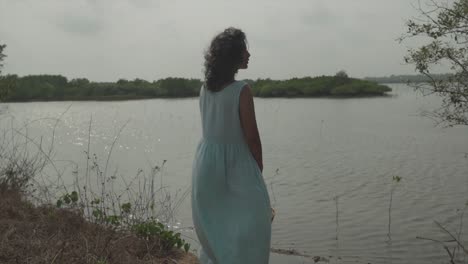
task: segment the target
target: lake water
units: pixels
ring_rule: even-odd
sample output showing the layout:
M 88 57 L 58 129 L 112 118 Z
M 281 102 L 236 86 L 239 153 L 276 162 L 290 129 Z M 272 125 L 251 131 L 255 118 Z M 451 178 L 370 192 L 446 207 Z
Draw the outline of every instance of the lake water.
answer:
M 460 214 L 468 198 L 468 127 L 441 128 L 435 126 L 432 120 L 421 116 L 422 111 L 436 109 L 441 99 L 434 97 L 424 97 L 405 85 L 390 85 L 394 90 L 391 97 L 348 99 L 315 98 L 311 99 L 255 99 L 257 118 L 262 139 L 264 155 L 264 175 L 277 216 L 273 225 L 272 248 L 294 249 L 307 255 L 324 257 L 331 263 L 446 263 L 449 259 L 443 247 L 432 241 L 416 239 L 422 237 L 445 240 L 447 236 L 434 224 L 435 219 L 454 231 L 464 222 L 461 240 L 468 244 L 467 216 L 461 223 Z M 1 104 L 3 111 L 0 123 L 3 129 L 26 128 L 30 138 L 48 143 L 56 124 L 53 161 L 70 179 L 76 164 L 81 174 L 85 166 L 88 135 L 91 139 L 90 152 L 95 153 L 101 164 L 105 164 L 108 152 L 112 148 L 109 170 L 129 179 L 137 174 L 138 168 L 147 169 L 166 161 L 162 174 L 164 184 L 182 192 L 190 188 L 191 166 L 195 148 L 201 133 L 197 98 L 187 99 L 160 99 L 112 102 L 44 102 Z M 176 216 L 183 227 L 192 227 L 189 197 L 180 206 Z M 295 257 L 272 254 L 271 263 L 315 263 L 310 257 Z M 392 186 L 394 187 L 389 235 L 389 208 Z M 397 185 L 391 178 L 397 175 L 403 179 Z M 186 231 L 187 236 L 195 237 L 194 232 Z M 61 118 L 58 123 L 49 118 Z M 113 139 L 117 136 L 116 144 L 112 147 Z

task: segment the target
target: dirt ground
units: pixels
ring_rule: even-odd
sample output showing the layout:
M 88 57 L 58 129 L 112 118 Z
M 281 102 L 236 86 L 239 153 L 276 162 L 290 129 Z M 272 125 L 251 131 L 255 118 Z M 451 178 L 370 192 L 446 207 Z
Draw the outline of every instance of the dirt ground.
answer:
M 7 264 L 27 263 L 31 264 L 46 263 L 52 263 L 83 264 L 87 263 L 98 264 L 124 264 L 133 263 L 137 264 L 158 263 L 165 263 L 194 264 L 198 262 L 194 255 L 177 249 L 167 252 L 160 252 L 157 242 L 150 242 L 132 234 L 114 230 L 110 228 L 86 221 L 79 212 L 75 212 L 67 209 L 59 209 L 53 206 L 35 206 L 25 200 L 22 194 L 17 191 L 0 191 L 0 263 Z

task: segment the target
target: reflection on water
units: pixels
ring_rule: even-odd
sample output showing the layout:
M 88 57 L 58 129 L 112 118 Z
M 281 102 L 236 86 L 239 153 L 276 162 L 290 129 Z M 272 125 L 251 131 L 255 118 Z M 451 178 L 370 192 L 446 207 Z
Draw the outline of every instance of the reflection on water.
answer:
M 436 220 L 453 229 L 459 227 L 461 210 L 467 200 L 468 186 L 468 127 L 458 127 L 447 129 L 435 127 L 432 121 L 421 117 L 419 112 L 436 108 L 439 102 L 437 98 L 420 96 L 404 85 L 392 85 L 394 96 L 382 98 L 336 99 L 255 99 L 256 111 L 263 143 L 265 168 L 264 175 L 277 214 L 273 227 L 273 248 L 294 249 L 304 255 L 324 257 L 331 263 L 439 263 L 448 261 L 445 250 L 439 244 L 416 237 L 446 238 L 432 221 Z M 28 132 L 33 137 L 49 135 L 56 122 L 47 118 L 58 118 L 69 107 L 60 119 L 55 132 L 55 160 L 66 169 L 67 160 L 76 162 L 81 170 L 85 161 L 84 151 L 90 138 L 91 151 L 104 162 L 109 153 L 113 140 L 118 136 L 109 165 L 124 177 L 133 177 L 139 168 L 148 169 L 167 160 L 163 175 L 165 184 L 182 192 L 190 187 L 192 157 L 200 136 L 198 104 L 196 99 L 170 100 L 155 100 L 118 102 L 57 102 L 8 104 L 8 115 L 14 116 L 16 124 L 30 123 Z M 314 263 L 313 257 L 295 257 L 272 254 L 272 263 Z M 191 226 L 190 200 L 185 200 L 179 209 L 178 219 L 182 228 Z M 396 174 L 402 178 L 391 194 Z M 9 121 L 9 117 L 4 114 L 1 121 L 4 128 Z M 468 242 L 467 232 L 463 232 L 461 239 Z M 193 231 L 189 228 L 185 235 L 194 237 Z M 128 122 L 122 132 L 117 132 Z M 89 131 L 91 117 L 93 121 Z

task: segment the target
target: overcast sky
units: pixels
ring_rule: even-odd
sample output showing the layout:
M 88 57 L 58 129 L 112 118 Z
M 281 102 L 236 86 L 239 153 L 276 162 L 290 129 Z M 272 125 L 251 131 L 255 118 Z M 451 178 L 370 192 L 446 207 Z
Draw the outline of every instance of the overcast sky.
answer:
M 69 78 L 84 77 L 94 81 L 115 81 L 121 78 L 155 80 L 171 76 L 202 78 L 203 54 L 213 36 L 229 26 L 240 27 L 247 35 L 251 56 L 249 69 L 239 73 L 238 78 L 266 78 L 281 79 L 306 76 L 331 75 L 344 68 L 353 77 L 376 76 L 407 73 L 414 73 L 413 66 L 404 65 L 403 57 L 409 44 L 399 44 L 396 40 L 405 30 L 405 20 L 418 15 L 412 4 L 414 0 L 198 0 L 0 0 L 0 43 L 7 44 L 4 73 L 16 73 L 21 76 L 29 74 L 61 74 Z

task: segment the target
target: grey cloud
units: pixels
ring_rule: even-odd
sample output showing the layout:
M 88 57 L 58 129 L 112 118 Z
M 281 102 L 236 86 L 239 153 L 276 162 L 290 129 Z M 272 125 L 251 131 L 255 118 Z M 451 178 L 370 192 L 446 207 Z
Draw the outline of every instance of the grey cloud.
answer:
M 160 2 L 156 0 L 128 0 L 129 2 L 130 3 L 136 7 L 141 8 L 150 8 L 155 6 L 159 8 Z
M 233 2 L 214 0 L 183 1 L 179 0 L 24 0 L 0 0 L 0 37 L 8 46 L 8 66 L 4 70 L 19 74 L 61 73 L 67 76 L 85 77 L 95 80 L 109 81 L 121 78 L 160 78 L 170 76 L 200 76 L 203 51 L 212 37 L 222 28 L 230 25 L 242 28 L 247 34 L 253 58 L 250 70 L 242 74 L 249 78 L 263 77 L 280 78 L 308 75 L 333 74 L 342 67 L 358 76 L 383 75 L 389 73 L 401 73 L 408 70 L 400 64 L 406 49 L 395 43 L 394 38 L 406 29 L 401 21 L 414 15 L 409 2 L 414 0 L 366 0 L 350 1 L 328 0 L 260 0 L 256 1 L 240 0 Z M 77 48 L 83 51 L 79 54 L 69 51 Z
M 309 26 L 317 27 L 320 26 L 326 26 L 334 24 L 338 21 L 339 21 L 338 17 L 333 13 L 331 9 L 321 4 L 315 6 L 309 11 L 311 12 L 306 13 L 301 16 L 301 21 L 304 25 Z
M 86 36 L 94 36 L 100 33 L 103 29 L 103 22 L 95 18 L 91 17 L 85 17 L 73 15 L 63 16 L 63 18 L 57 22 L 57 26 L 62 30 L 68 33 L 76 34 Z

